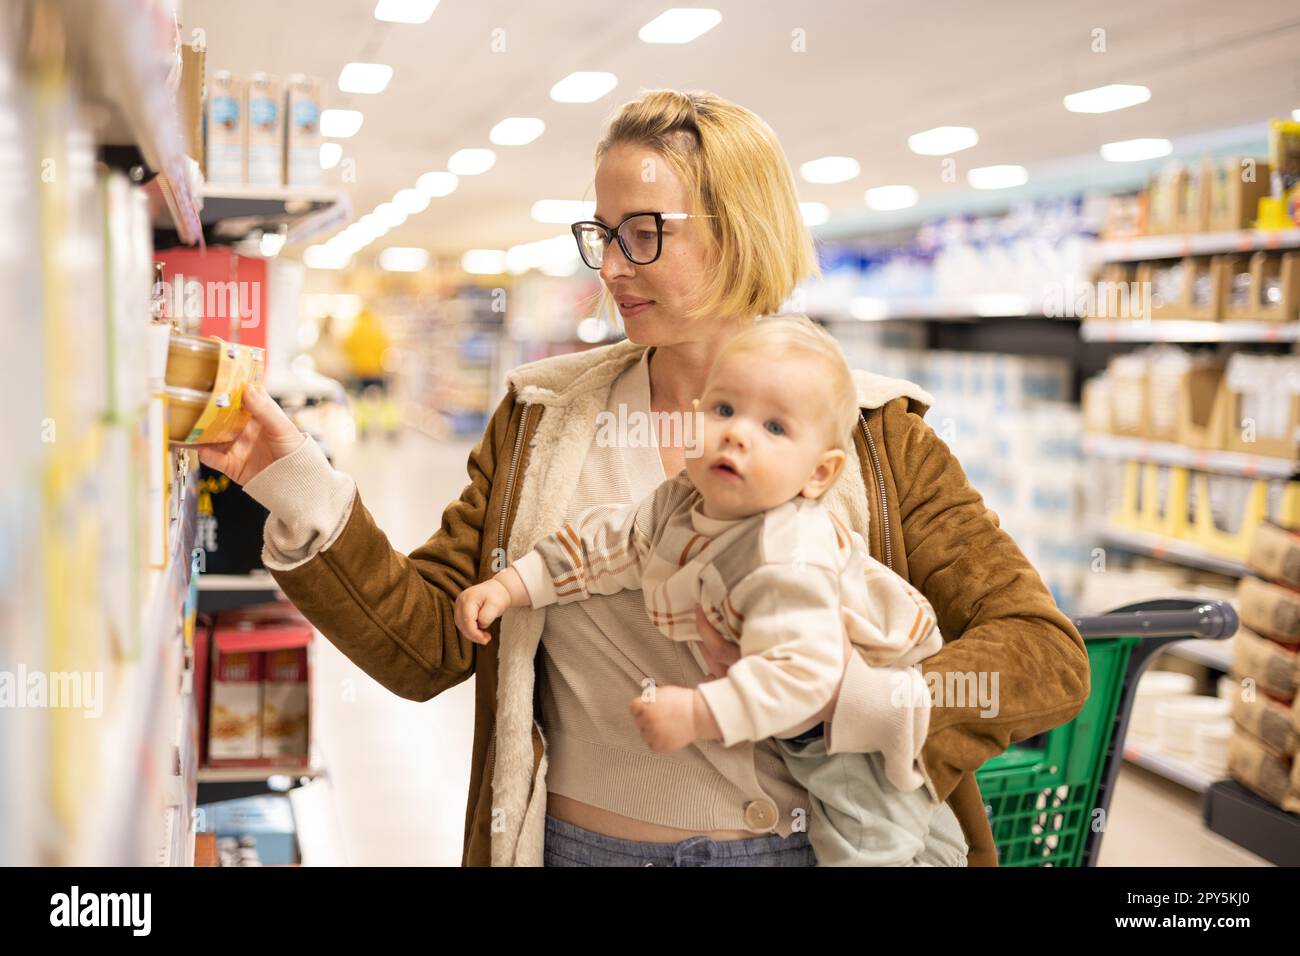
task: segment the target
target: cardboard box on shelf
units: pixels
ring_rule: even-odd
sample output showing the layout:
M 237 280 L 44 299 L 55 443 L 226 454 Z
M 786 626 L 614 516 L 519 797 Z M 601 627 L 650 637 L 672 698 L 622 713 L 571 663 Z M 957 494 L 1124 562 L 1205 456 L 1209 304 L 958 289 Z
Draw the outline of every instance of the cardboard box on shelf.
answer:
M 1097 375 L 1085 381 L 1082 390 L 1081 404 L 1085 431 L 1090 433 L 1103 434 L 1111 432 L 1110 397 L 1109 377 L 1105 375 Z
M 1226 395 L 1221 388 L 1225 370 L 1220 364 L 1194 366 L 1182 378 L 1179 389 L 1177 441 L 1189 447 L 1208 450 L 1217 450 L 1226 447 Z
M 1232 778 L 1276 806 L 1282 806 L 1290 786 L 1291 762 L 1278 757 L 1246 731 L 1239 730 L 1233 736 L 1229 745 L 1229 773 Z
M 234 76 L 229 71 L 221 70 L 213 73 L 208 85 L 205 129 L 206 179 L 210 184 L 243 184 L 246 180 L 245 145 L 247 113 L 246 87 L 242 79 Z
M 1219 368 L 1213 360 L 1199 357 L 1179 347 L 1157 345 L 1145 351 L 1147 361 L 1146 436 L 1154 440 L 1178 442 L 1184 412 L 1182 404 L 1185 400 L 1183 382 L 1195 371 L 1206 368 L 1214 370 Z
M 262 757 L 291 756 L 306 757 L 308 753 L 308 722 L 309 708 L 307 647 L 297 647 L 264 652 L 264 673 L 261 753 Z
M 1216 321 L 1223 317 L 1224 306 L 1230 280 L 1231 264 L 1228 256 L 1193 256 L 1185 260 L 1184 318 L 1195 320 Z
M 1186 166 L 1174 161 L 1152 176 L 1148 185 L 1148 229 L 1150 235 L 1160 235 L 1184 232 L 1185 203 L 1190 173 Z
M 283 184 L 284 162 L 284 97 L 282 81 L 276 75 L 258 72 L 251 75 L 248 84 L 248 116 L 246 140 L 247 144 L 247 182 L 251 185 L 277 186 Z
M 1274 321 L 1285 322 L 1296 321 L 1300 307 L 1300 254 L 1293 252 L 1276 253 L 1258 252 L 1252 257 L 1251 270 L 1251 304 L 1250 317 L 1257 321 Z
M 1255 531 L 1247 557 L 1247 564 L 1253 572 L 1268 580 L 1296 589 L 1300 589 L 1300 534 L 1269 520 L 1261 525 Z
M 1243 626 L 1234 639 L 1232 674 L 1238 678 L 1249 678 L 1254 680 L 1258 689 L 1283 701 L 1290 701 L 1294 698 L 1299 677 L 1297 673 L 1297 651 L 1253 632 Z
M 1115 355 L 1108 361 L 1107 376 L 1109 381 L 1110 415 L 1111 430 L 1117 435 L 1144 436 L 1147 432 L 1148 425 L 1147 398 L 1147 364 L 1145 355 L 1141 353 Z
M 211 693 L 211 710 L 209 724 L 209 754 L 212 760 L 254 758 L 260 756 L 261 687 L 261 654 L 256 652 L 223 652 L 218 648 Z
M 1238 606 L 1241 622 L 1252 630 L 1278 642 L 1290 645 L 1300 644 L 1300 593 L 1247 575 L 1238 584 Z
M 1290 705 L 1264 694 L 1257 694 L 1249 698 L 1237 693 L 1232 704 L 1232 719 L 1238 728 L 1246 731 L 1278 758 L 1288 758 L 1294 755 L 1300 742 L 1300 735 L 1292 725 Z
M 1168 259 L 1140 263 L 1136 271 L 1138 287 L 1150 289 L 1150 319 L 1184 319 L 1187 302 L 1187 259 Z
M 1209 188 L 1207 220 L 1207 227 L 1210 232 L 1232 231 L 1251 228 L 1257 215 L 1258 200 L 1269 194 L 1270 166 L 1265 160 L 1241 157 L 1232 157 L 1213 164 Z
M 181 123 L 184 136 L 186 153 L 198 163 L 200 168 L 206 168 L 203 146 L 203 92 L 205 81 L 206 51 L 193 44 L 182 44 L 180 50 L 182 62 L 181 84 L 177 94 L 177 107 L 181 117 Z
M 1300 457 L 1300 358 L 1292 356 L 1236 353 L 1228 360 L 1223 386 L 1226 390 L 1227 446 L 1229 450 L 1255 455 L 1293 459 Z

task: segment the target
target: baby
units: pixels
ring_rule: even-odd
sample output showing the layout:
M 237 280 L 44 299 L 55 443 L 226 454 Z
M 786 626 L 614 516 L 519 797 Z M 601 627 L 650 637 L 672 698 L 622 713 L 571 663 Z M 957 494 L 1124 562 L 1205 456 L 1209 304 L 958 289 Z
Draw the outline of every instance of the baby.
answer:
M 669 639 L 688 642 L 703 673 L 710 671 L 699 650 L 696 609 L 742 652 L 725 677 L 688 688 L 658 685 L 630 703 L 643 739 L 657 752 L 671 752 L 697 741 L 720 740 L 724 746 L 775 737 L 793 777 L 809 792 L 808 834 L 820 865 L 910 865 L 922 848 L 935 804 L 918 760 L 930 701 L 908 694 L 879 706 L 907 709 L 897 726 L 923 726 L 918 734 L 899 733 L 881 753 L 828 754 L 819 715 L 836 693 L 845 667 L 845 637 L 872 667 L 913 668 L 943 646 L 932 607 L 920 593 L 869 555 L 867 544 L 819 501 L 840 475 L 859 415 L 853 379 L 835 339 L 806 319 L 762 319 L 727 342 L 710 370 L 703 397 L 693 404 L 703 414 L 702 451 L 642 502 L 589 508 L 490 580 L 466 589 L 456 601 L 456 623 L 469 640 L 488 642 L 487 627 L 510 607 L 546 607 L 631 588 L 642 589 L 649 619 Z

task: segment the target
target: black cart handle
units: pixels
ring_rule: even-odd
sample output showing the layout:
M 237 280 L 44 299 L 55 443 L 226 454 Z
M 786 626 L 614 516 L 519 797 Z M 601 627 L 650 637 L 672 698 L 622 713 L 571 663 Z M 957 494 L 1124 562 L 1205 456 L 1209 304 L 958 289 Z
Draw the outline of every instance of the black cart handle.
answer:
M 1134 610 L 1125 608 L 1104 615 L 1075 618 L 1073 622 L 1083 637 L 1090 638 L 1129 636 L 1160 638 L 1195 638 L 1222 639 L 1232 637 L 1238 629 L 1238 615 L 1230 603 L 1221 600 L 1197 601 L 1188 600 L 1186 609 Z M 1167 606 L 1181 602 L 1165 601 L 1159 603 Z

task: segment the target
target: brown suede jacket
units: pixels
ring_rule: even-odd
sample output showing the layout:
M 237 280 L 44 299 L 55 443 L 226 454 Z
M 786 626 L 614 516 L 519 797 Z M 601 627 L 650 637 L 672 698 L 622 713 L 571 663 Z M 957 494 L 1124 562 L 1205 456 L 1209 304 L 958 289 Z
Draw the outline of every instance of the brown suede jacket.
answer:
M 475 726 L 463 865 L 538 864 L 544 807 L 545 741 L 536 717 L 532 668 L 542 618 L 528 625 L 533 636 L 502 641 L 499 631 L 517 615 L 544 615 L 544 611 L 515 610 L 492 625 L 494 640 L 483 647 L 466 640 L 454 626 L 453 603 L 463 589 L 485 579 L 522 554 L 547 527 L 515 529 L 522 498 L 533 519 L 547 511 L 547 499 L 562 495 L 556 460 L 580 458 L 587 444 L 545 427 L 603 405 L 609 381 L 640 355 L 641 348 L 626 341 L 552 362 L 552 377 L 569 378 L 570 390 L 548 402 L 531 402 L 517 375 L 468 459 L 468 486 L 445 511 L 439 531 L 409 555 L 395 551 L 357 495 L 330 543 L 287 570 L 271 570 L 281 589 L 332 642 L 376 680 L 405 699 L 426 700 L 476 675 Z M 977 700 L 963 707 L 948 699 L 932 709 L 922 760 L 940 798 L 948 801 L 967 838 L 970 865 L 997 865 L 996 849 L 973 771 L 1010 745 L 1068 721 L 1080 711 L 1090 691 L 1090 670 L 1083 641 L 1071 622 L 1057 607 L 1040 577 L 967 479 L 955 456 L 922 418 L 928 404 L 913 391 L 863 409 L 854 442 L 862 480 L 850 486 L 866 498 L 865 524 L 872 554 L 924 593 L 938 614 L 945 647 L 921 666 L 929 681 L 997 672 L 997 714 L 984 716 Z M 589 407 L 578 403 L 584 387 L 595 398 Z

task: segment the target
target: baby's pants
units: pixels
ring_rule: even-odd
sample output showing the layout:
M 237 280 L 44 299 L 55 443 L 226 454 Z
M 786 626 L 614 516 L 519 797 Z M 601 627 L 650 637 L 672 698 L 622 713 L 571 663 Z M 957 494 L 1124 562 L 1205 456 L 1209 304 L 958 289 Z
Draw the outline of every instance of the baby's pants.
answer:
M 792 739 L 776 738 L 792 776 L 809 792 L 808 834 L 819 866 L 966 866 L 968 847 L 956 818 L 946 803 L 934 804 L 924 786 L 904 794 L 886 779 L 883 755 L 853 753 L 827 754 L 824 735 L 805 735 Z

